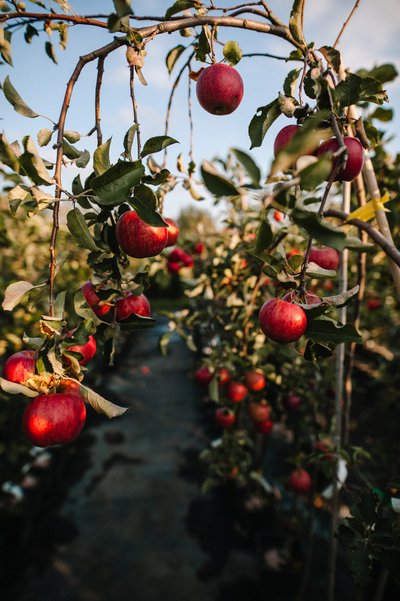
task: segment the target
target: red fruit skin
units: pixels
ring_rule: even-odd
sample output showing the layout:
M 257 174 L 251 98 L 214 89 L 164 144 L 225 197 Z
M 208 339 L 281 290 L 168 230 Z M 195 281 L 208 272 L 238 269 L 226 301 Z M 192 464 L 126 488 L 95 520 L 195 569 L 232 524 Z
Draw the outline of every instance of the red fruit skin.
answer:
M 259 391 L 265 389 L 266 383 L 265 376 L 259 371 L 254 370 L 252 371 L 246 372 L 245 377 L 245 381 L 248 388 L 253 391 Z
M 278 299 L 271 299 L 263 304 L 259 313 L 259 320 L 260 326 L 264 334 L 270 339 L 276 342 L 285 343 L 294 342 L 300 339 L 307 327 L 307 319 L 305 311 L 297 305 Z
M 204 69 L 201 73 L 197 81 L 196 88 L 197 97 L 200 104 L 206 111 L 214 115 L 226 115 L 232 113 L 239 105 L 243 96 L 244 90 L 242 78 L 236 69 L 228 65 L 220 63 L 216 63 Z
M 136 258 L 144 258 L 156 256 L 165 248 L 168 238 L 168 227 L 154 227 L 146 223 L 140 219 L 134 210 L 125 212 L 119 219 L 116 226 L 116 235 L 118 243 L 121 248 L 128 256 Z
M 179 272 L 182 267 L 181 263 L 170 261 L 168 260 L 167 264 L 167 268 L 170 273 L 174 274 L 179 273 Z
M 83 398 L 77 394 L 70 394 L 57 393 L 53 394 L 41 395 L 31 401 L 26 408 L 23 417 L 23 426 L 25 434 L 32 444 L 39 447 L 46 447 L 59 444 L 66 444 L 74 440 L 80 433 L 84 425 L 86 417 L 86 410 Z
M 334 270 L 336 271 L 338 269 L 340 258 L 338 251 L 332 248 L 327 247 L 319 248 L 315 247 L 311 247 L 309 257 L 309 261 L 315 263 L 321 267 L 325 269 Z
M 79 384 L 77 381 L 69 380 L 63 380 L 58 387 L 57 390 L 58 393 L 62 393 L 79 394 L 80 388 Z
M 257 432 L 264 434 L 267 434 L 271 432 L 273 428 L 273 421 L 269 419 L 266 419 L 266 420 L 259 422 L 256 424 L 256 428 Z
M 293 492 L 300 494 L 305 494 L 309 493 L 312 487 L 312 480 L 310 474 L 305 470 L 301 468 L 298 468 L 291 473 L 286 483 L 286 487 Z
M 212 374 L 207 366 L 203 366 L 196 370 L 196 371 L 194 375 L 196 380 L 196 381 L 205 386 L 207 386 L 211 381 L 213 377 L 213 374 Z
M 335 181 L 352 181 L 362 170 L 364 159 L 364 152 L 361 142 L 356 138 L 348 137 L 344 137 L 344 143 L 348 150 L 348 155 L 346 165 L 345 167 L 340 169 L 335 177 Z M 332 138 L 322 143 L 316 151 L 316 156 L 320 156 L 329 152 L 334 153 L 340 148 L 336 138 Z M 339 157 L 334 159 L 334 167 L 339 159 Z
M 93 336 L 89 334 L 88 340 L 85 344 L 81 345 L 75 345 L 68 347 L 68 351 L 76 352 L 81 354 L 84 356 L 79 361 L 80 365 L 85 365 L 95 356 L 97 348 L 96 342 Z M 66 355 L 65 359 L 66 363 L 71 364 L 69 359 Z M 69 332 L 67 338 L 72 336 L 73 332 Z
M 282 222 L 284 218 L 284 214 L 283 213 L 279 211 L 275 211 L 273 215 L 274 220 L 277 222 Z
M 200 243 L 196 243 L 194 247 L 194 253 L 200 255 L 203 253 L 205 247 L 203 243 L 199 242 Z
M 108 313 L 113 306 L 109 304 L 104 304 L 100 305 L 101 299 L 96 293 L 94 285 L 88 280 L 81 288 L 81 289 L 86 301 L 91 308 L 94 313 L 100 318 Z
M 220 368 L 217 373 L 218 377 L 218 381 L 219 385 L 224 385 L 229 382 L 230 378 L 230 372 L 225 368 Z
M 290 394 L 282 400 L 286 408 L 291 411 L 295 411 L 299 410 L 302 400 L 301 402 L 301 397 L 295 394 Z
M 22 384 L 35 374 L 35 352 L 31 350 L 24 350 L 11 355 L 5 362 L 3 368 L 3 377 L 8 381 Z
M 276 158 L 277 154 L 289 144 L 295 134 L 300 130 L 301 126 L 297 125 L 289 125 L 281 129 L 277 135 L 275 139 L 273 151 Z
M 168 234 L 166 247 L 173 246 L 175 245 L 178 239 L 179 235 L 179 227 L 177 223 L 173 220 L 169 218 L 164 218 L 164 222 L 168 223 L 167 234 Z
M 116 317 L 117 321 L 122 321 L 127 318 L 134 314 L 145 317 L 150 317 L 151 313 L 151 308 L 150 304 L 148 300 L 144 294 L 136 295 L 131 294 L 133 293 L 128 293 L 124 297 L 117 300 L 116 305 Z
M 323 301 L 318 296 L 311 292 L 305 291 L 305 303 L 303 301 L 294 289 L 283 296 L 282 300 L 289 302 L 300 302 L 300 303 L 309 305 L 314 304 L 319 304 Z
M 379 299 L 368 299 L 367 302 L 367 307 L 369 311 L 374 311 L 380 307 L 382 303 L 381 302 Z
M 247 387 L 240 383 L 234 381 L 230 381 L 226 386 L 226 395 L 228 399 L 232 402 L 237 403 L 242 401 L 246 396 L 248 392 Z
M 233 426 L 236 421 L 236 417 L 235 413 L 231 410 L 227 408 L 218 408 L 215 413 L 215 420 L 217 424 L 223 428 L 227 429 Z
M 252 402 L 249 404 L 248 411 L 250 417 L 254 423 L 264 422 L 269 419 L 270 413 L 270 408 L 268 404 L 264 401 L 260 403 Z

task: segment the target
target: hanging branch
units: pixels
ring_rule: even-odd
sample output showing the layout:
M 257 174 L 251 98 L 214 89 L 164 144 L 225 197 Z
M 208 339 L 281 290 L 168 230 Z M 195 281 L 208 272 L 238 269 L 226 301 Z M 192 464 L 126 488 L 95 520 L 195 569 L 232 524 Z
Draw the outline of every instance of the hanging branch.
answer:
M 141 153 L 141 147 L 140 126 L 138 116 L 137 106 L 135 94 L 134 86 L 135 66 L 130 64 L 130 95 L 132 103 L 133 112 L 134 118 L 134 122 L 137 128 L 136 130 L 137 148 L 138 159 L 140 159 Z
M 100 94 L 104 69 L 104 64 L 105 58 L 101 56 L 98 60 L 97 72 L 98 70 L 97 76 L 95 92 L 95 128 L 97 132 L 97 146 L 100 146 L 102 143 L 101 118 L 100 109 Z

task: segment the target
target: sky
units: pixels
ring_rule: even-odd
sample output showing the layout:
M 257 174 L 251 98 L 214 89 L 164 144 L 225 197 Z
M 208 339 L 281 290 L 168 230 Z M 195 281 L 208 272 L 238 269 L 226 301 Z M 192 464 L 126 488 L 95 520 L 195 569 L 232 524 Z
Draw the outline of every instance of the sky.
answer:
M 44 53 L 45 34 L 35 38 L 29 46 L 24 42 L 22 29 L 13 34 L 13 67 L 0 65 L 0 82 L 8 75 L 14 86 L 27 103 L 36 111 L 57 121 L 67 82 L 79 57 L 109 42 L 111 37 L 107 30 L 85 27 L 71 27 L 67 51 L 59 49 L 57 36 L 52 35 L 59 65 L 54 65 Z M 212 116 L 198 105 L 193 84 L 192 95 L 194 130 L 194 152 L 196 163 L 218 156 L 225 157 L 228 148 L 235 147 L 249 151 L 248 125 L 258 107 L 266 105 L 278 95 L 287 72 L 293 68 L 293 63 L 264 58 L 245 58 L 236 66 L 244 82 L 245 92 L 241 105 L 229 116 Z M 359 7 L 343 35 L 339 46 L 346 66 L 352 70 L 392 61 L 400 71 L 400 39 L 398 27 L 400 12 L 399 0 L 361 0 Z M 165 56 L 170 48 L 188 40 L 177 34 L 157 36 L 147 47 L 148 53 L 143 71 L 148 83 L 147 88 L 138 84 L 136 91 L 142 140 L 164 133 L 166 107 L 171 86 L 180 64 L 169 77 L 165 64 Z M 106 60 L 102 91 L 102 125 L 104 140 L 112 137 L 111 154 L 115 162 L 121 151 L 124 134 L 132 124 L 132 111 L 129 93 L 129 74 L 124 49 L 119 49 Z M 306 41 L 314 41 L 316 47 L 332 44 L 354 4 L 354 0 L 307 0 L 305 16 Z M 94 125 L 94 87 L 97 67 L 94 61 L 84 69 L 75 88 L 65 128 L 85 133 Z M 171 148 L 169 168 L 174 172 L 177 153 L 182 153 L 184 161 L 188 162 L 189 134 L 187 111 L 187 81 L 185 77 L 175 95 L 169 133 L 181 143 Z M 271 35 L 222 28 L 219 34 L 220 41 L 237 40 L 244 52 L 266 52 L 286 56 L 291 48 L 285 41 Z M 41 127 L 52 127 L 44 118 L 27 119 L 15 113 L 4 97 L 0 96 L 0 115 L 3 120 L 0 127 L 11 141 L 28 134 L 35 136 Z M 266 175 L 272 159 L 272 148 L 277 131 L 291 122 L 282 115 L 269 131 L 261 147 L 250 151 Z M 390 148 L 393 153 L 400 152 L 400 138 L 397 133 L 400 126 L 400 80 L 387 85 L 391 107 L 395 109 L 395 119 L 389 126 L 389 133 L 394 136 Z M 176 189 L 165 201 L 165 215 L 175 219 L 183 207 L 194 204 L 206 208 L 212 207 L 209 198 L 198 205 L 183 189 Z M 114 8 L 111 0 L 88 1 L 71 0 L 72 7 L 79 14 L 110 13 Z M 163 15 L 173 0 L 134 0 L 132 5 L 136 14 Z M 288 0 L 270 0 L 270 7 L 281 19 L 287 22 L 292 2 Z M 93 151 L 95 147 L 95 136 L 81 140 L 76 146 Z M 67 184 L 75 174 L 68 167 L 62 176 Z M 216 4 L 221 7 L 234 6 L 233 0 L 219 0 Z M 50 146 L 43 149 L 43 155 L 51 160 L 53 151 Z M 216 46 L 217 60 L 222 58 L 222 47 Z

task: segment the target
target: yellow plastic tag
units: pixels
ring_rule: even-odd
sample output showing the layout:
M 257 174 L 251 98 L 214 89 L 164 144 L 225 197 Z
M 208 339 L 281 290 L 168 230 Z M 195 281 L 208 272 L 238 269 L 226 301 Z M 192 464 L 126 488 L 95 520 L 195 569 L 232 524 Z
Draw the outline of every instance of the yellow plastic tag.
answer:
M 387 192 L 383 197 L 379 198 L 375 198 L 371 200 L 364 206 L 358 208 L 348 215 L 346 222 L 347 222 L 353 219 L 359 219 L 363 221 L 369 221 L 374 218 L 378 210 L 383 210 L 387 212 L 390 210 L 384 207 L 385 203 L 391 200 L 389 193 Z

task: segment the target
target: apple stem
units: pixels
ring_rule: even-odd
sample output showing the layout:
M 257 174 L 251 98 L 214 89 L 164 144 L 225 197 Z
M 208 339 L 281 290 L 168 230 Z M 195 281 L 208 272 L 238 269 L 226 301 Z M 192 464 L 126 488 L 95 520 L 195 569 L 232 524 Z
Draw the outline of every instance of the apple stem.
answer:
M 140 126 L 138 118 L 138 113 L 136 100 L 134 86 L 135 66 L 130 64 L 130 93 L 132 104 L 134 118 L 134 122 L 137 127 L 136 134 L 137 144 L 137 148 L 138 160 L 140 160 L 141 152 L 141 143 L 140 130 Z
M 98 60 L 96 85 L 95 92 L 95 129 L 97 133 L 97 146 L 99 147 L 102 143 L 101 119 L 100 110 L 100 94 L 104 69 L 104 65 L 105 57 L 100 57 Z

